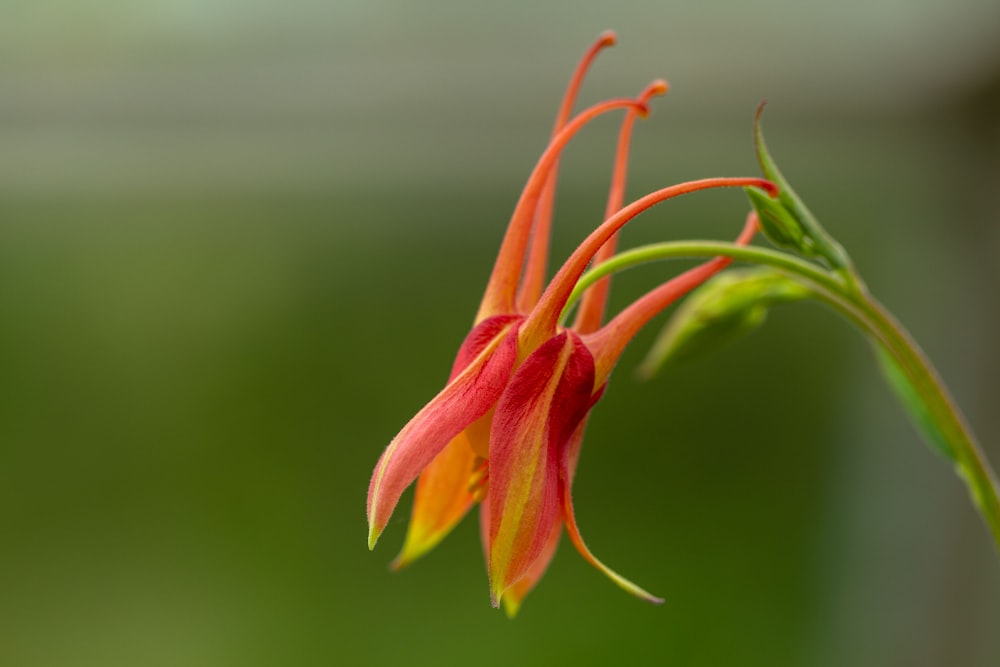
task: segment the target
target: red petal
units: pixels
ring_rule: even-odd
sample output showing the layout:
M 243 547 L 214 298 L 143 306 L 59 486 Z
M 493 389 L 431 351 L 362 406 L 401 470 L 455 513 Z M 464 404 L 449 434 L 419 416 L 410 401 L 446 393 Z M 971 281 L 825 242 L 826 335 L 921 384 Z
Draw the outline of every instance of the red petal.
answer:
M 371 482 L 368 499 L 369 548 L 373 548 L 403 492 L 450 441 L 492 408 L 507 384 L 516 359 L 516 318 L 503 316 L 484 321 L 471 332 L 458 356 L 457 368 L 464 359 L 471 357 L 471 361 L 404 427 L 388 446 L 375 468 Z
M 528 569 L 524 576 L 504 592 L 502 599 L 504 610 L 509 618 L 514 618 L 518 613 L 525 597 L 537 584 L 545 573 L 555 554 L 562 532 L 562 521 L 556 521 L 539 555 Z
M 564 445 L 590 406 L 593 389 L 594 365 L 590 353 L 575 334 L 563 333 L 545 342 L 529 356 L 515 373 L 497 404 L 490 440 L 490 490 L 489 569 L 493 605 L 497 606 L 504 592 L 523 577 L 542 554 L 560 514 L 559 487 L 559 455 Z
M 562 521 L 556 521 L 548 538 L 539 555 L 522 578 L 510 587 L 503 595 L 502 601 L 504 610 L 509 618 L 514 618 L 519 611 L 521 604 L 526 596 L 537 584 L 543 576 L 555 555 L 562 532 Z M 489 504 L 488 500 L 480 504 L 480 533 L 486 558 L 489 559 L 489 541 L 490 519 Z

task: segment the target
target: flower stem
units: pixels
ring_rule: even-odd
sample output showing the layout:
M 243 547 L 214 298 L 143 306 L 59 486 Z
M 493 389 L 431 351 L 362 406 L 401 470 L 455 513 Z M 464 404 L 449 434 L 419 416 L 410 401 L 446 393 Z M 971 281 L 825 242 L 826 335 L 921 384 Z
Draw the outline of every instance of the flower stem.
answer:
M 997 546 L 1000 550 L 1000 485 L 971 428 L 930 361 L 910 335 L 892 315 L 868 293 L 860 302 L 867 322 L 871 322 L 890 342 L 885 346 L 905 372 L 924 403 L 934 424 L 950 445 L 955 455 L 956 472 L 962 477 L 992 533 Z
M 829 271 L 811 262 L 772 249 L 714 241 L 685 241 L 654 244 L 621 253 L 593 268 L 580 278 L 562 314 L 563 320 L 584 291 L 602 277 L 643 263 L 667 259 L 722 256 L 778 269 L 810 290 L 816 299 L 830 306 L 864 331 L 892 357 L 916 392 L 936 430 L 946 441 L 953 456 L 957 472 L 967 485 L 973 500 L 987 524 L 1000 550 L 1000 485 L 972 431 L 932 364 L 902 325 L 857 282 L 845 279 L 842 273 Z

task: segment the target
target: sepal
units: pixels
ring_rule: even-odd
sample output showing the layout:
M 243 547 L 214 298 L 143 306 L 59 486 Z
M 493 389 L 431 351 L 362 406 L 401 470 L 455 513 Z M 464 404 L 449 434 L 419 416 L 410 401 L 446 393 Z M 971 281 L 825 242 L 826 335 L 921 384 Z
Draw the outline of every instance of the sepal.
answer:
M 488 557 L 492 603 L 497 607 L 505 592 L 524 577 L 543 553 L 555 525 L 560 520 L 560 453 L 589 408 L 594 384 L 594 362 L 589 352 L 576 334 L 564 332 L 548 340 L 530 355 L 514 374 L 507 389 L 497 404 L 490 440 L 490 467 Z
M 517 317 L 497 316 L 483 321 L 470 333 L 458 355 L 457 367 L 469 360 L 437 396 L 415 415 L 390 443 L 376 465 L 370 485 L 368 498 L 369 548 L 373 548 L 390 517 L 402 493 L 451 441 L 492 408 L 506 387 L 514 367 L 517 353 Z

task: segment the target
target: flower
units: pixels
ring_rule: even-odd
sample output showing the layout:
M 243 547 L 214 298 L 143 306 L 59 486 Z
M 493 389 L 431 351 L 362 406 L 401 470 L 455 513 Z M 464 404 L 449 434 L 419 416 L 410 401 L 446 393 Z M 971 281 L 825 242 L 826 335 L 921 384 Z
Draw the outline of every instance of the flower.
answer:
M 563 529 L 582 556 L 629 593 L 656 604 L 663 601 L 608 568 L 591 553 L 580 535 L 573 510 L 571 491 L 587 416 L 603 392 L 609 375 L 629 340 L 651 318 L 730 263 L 717 257 L 655 288 L 602 326 L 609 279 L 598 282 L 585 293 L 573 326 L 561 326 L 560 317 L 575 284 L 592 261 L 601 261 L 614 254 L 617 231 L 642 211 L 669 198 L 708 188 L 756 186 L 776 195 L 776 187 L 761 178 L 710 178 L 670 186 L 622 206 L 629 144 L 635 118 L 647 115 L 649 98 L 666 93 L 667 83 L 657 79 L 635 99 L 615 99 L 599 103 L 569 118 L 583 75 L 598 52 L 616 41 L 612 32 L 602 34 L 584 55 L 567 89 L 550 142 L 529 178 L 510 221 L 473 327 L 459 350 L 446 386 L 401 429 L 375 466 L 368 494 L 369 548 L 373 548 L 403 492 L 417 479 L 412 515 L 404 546 L 392 568 L 402 568 L 434 547 L 477 502 L 481 505 L 481 528 L 494 607 L 502 601 L 509 616 L 516 615 L 522 601 L 548 568 Z M 549 235 L 559 155 L 570 139 L 592 119 L 616 109 L 625 109 L 605 220 L 581 244 L 545 286 Z M 752 212 L 738 241 L 748 243 L 758 224 Z

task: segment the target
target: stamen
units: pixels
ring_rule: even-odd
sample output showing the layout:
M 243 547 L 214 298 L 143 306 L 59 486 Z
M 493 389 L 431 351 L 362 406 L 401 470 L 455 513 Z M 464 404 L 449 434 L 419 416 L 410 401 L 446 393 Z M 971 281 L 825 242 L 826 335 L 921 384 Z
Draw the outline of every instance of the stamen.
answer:
M 530 248 L 517 298 L 517 308 L 519 312 L 527 312 L 537 301 L 544 285 L 549 249 L 550 233 L 558 171 L 558 160 L 553 166 L 539 201 L 535 214 Z M 558 111 L 552 134 L 553 139 L 563 128 L 569 119 L 585 74 L 600 51 L 615 44 L 617 40 L 614 31 L 606 31 L 600 35 L 584 54 L 572 76 Z
M 482 502 L 488 491 L 489 473 L 488 460 L 482 457 L 477 456 L 474 460 L 472 468 L 472 472 L 467 490 L 472 495 L 475 502 Z
M 637 114 L 631 111 L 626 116 L 621 126 L 605 215 L 605 220 L 622 208 L 624 202 L 625 188 L 632 131 Z M 584 294 L 572 329 L 582 333 L 588 333 L 599 328 L 603 319 L 610 286 L 610 276 L 597 282 Z M 637 99 L 647 103 L 651 97 L 665 94 L 669 87 L 666 81 L 659 79 L 650 83 Z M 614 255 L 617 244 L 617 232 L 605 242 L 592 260 L 592 264 L 596 265 Z

